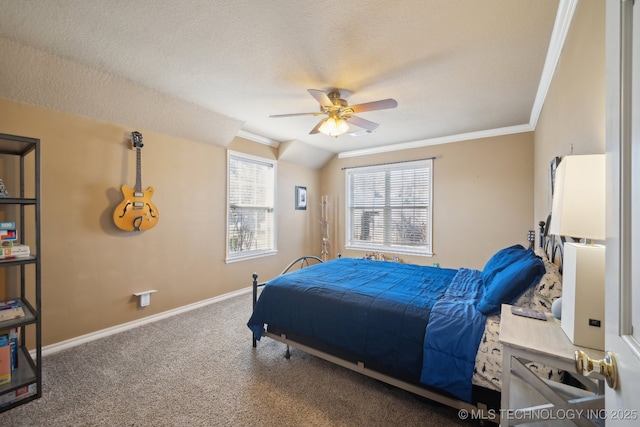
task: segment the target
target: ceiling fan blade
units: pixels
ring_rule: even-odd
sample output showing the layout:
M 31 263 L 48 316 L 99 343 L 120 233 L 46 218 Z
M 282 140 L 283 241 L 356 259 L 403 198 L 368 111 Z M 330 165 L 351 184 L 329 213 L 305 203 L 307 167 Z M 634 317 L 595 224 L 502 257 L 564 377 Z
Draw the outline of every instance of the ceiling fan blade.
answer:
M 273 118 L 289 117 L 298 116 L 306 116 L 311 115 L 316 116 L 326 114 L 323 112 L 311 112 L 307 113 L 297 113 L 287 114 L 275 115 L 271 115 L 268 117 Z
M 351 116 L 349 117 L 344 119 L 349 123 L 364 129 L 371 131 L 375 130 L 379 125 L 379 124 L 366 120 L 356 116 Z
M 354 137 L 362 136 L 363 135 L 375 133 L 375 131 L 374 130 L 370 130 L 362 129 L 360 130 L 348 133 L 349 136 Z
M 330 98 L 327 95 L 324 91 L 315 89 L 308 89 L 309 94 L 310 94 L 319 102 L 322 107 L 333 107 L 334 105 Z
M 360 104 L 352 105 L 346 108 L 353 110 L 353 113 L 358 113 L 368 111 L 384 109 L 396 108 L 398 104 L 396 100 L 390 98 L 387 99 L 365 103 Z
M 328 118 L 324 118 L 326 119 L 323 119 L 319 122 L 318 123 L 309 133 L 311 134 L 315 134 L 319 133 L 319 129 L 324 123 Z

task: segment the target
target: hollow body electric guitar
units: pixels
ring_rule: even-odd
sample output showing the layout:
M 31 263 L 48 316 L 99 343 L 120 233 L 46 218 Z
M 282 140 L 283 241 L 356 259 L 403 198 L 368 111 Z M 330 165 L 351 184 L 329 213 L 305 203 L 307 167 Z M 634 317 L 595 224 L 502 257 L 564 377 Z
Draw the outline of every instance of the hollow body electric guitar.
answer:
M 154 190 L 152 186 L 143 191 L 141 180 L 141 149 L 143 146 L 141 133 L 137 132 L 132 132 L 133 146 L 136 150 L 136 182 L 134 190 L 126 185 L 122 185 L 121 189 L 123 196 L 123 200 L 115 209 L 113 218 L 117 227 L 126 231 L 143 231 L 153 228 L 157 223 L 159 219 L 159 214 L 157 209 L 151 200 Z

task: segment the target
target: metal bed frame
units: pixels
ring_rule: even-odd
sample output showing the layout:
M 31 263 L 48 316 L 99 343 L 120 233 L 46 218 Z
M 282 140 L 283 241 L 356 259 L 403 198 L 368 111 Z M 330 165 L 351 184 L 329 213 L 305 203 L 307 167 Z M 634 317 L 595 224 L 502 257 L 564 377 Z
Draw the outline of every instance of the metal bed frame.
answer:
M 265 330 L 262 335 L 285 344 L 286 348 L 284 358 L 290 359 L 290 346 L 335 364 L 412 393 L 430 400 L 456 409 L 469 411 L 478 419 L 500 424 L 499 412 L 485 403 L 479 402 L 475 405 L 460 400 L 441 393 L 436 390 L 414 384 L 367 367 L 364 362 L 353 362 L 295 340 L 288 337 L 286 333 L 277 334 Z M 559 259 L 561 269 L 562 247 L 562 241 L 548 235 L 548 229 L 549 217 L 546 222 L 540 221 L 539 225 L 540 247 L 547 253 L 550 260 Z M 284 274 L 296 268 L 304 268 L 312 264 L 320 263 L 324 261 L 316 256 L 302 256 L 289 264 L 280 275 Z M 255 308 L 258 296 L 258 289 L 266 284 L 266 282 L 258 283 L 258 274 L 253 272 L 253 307 Z M 534 231 L 529 231 L 529 237 L 531 248 L 535 243 Z M 253 348 L 257 346 L 257 339 L 252 335 Z

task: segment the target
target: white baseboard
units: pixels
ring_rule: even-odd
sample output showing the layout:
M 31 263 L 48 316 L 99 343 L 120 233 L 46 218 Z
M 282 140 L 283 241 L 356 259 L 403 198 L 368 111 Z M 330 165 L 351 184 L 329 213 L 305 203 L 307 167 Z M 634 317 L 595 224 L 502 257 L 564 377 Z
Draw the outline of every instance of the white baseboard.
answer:
M 212 298 L 170 310 L 129 322 L 73 338 L 46 346 L 42 348 L 42 356 L 48 355 L 102 338 L 153 322 L 196 309 L 240 295 L 251 292 L 253 288 L 249 287 L 228 293 Z M 35 359 L 35 350 L 30 350 L 31 356 Z

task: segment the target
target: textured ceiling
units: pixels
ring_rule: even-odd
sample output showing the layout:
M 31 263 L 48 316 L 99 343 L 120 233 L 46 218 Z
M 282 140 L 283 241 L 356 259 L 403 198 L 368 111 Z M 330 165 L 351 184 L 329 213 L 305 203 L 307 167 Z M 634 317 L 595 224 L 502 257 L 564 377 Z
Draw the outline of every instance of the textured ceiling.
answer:
M 0 37 L 135 84 L 212 113 L 211 120 L 231 120 L 240 129 L 279 142 L 298 141 L 337 153 L 530 124 L 558 8 L 559 0 L 403 0 L 399 1 L 355 0 L 350 1 L 292 0 L 267 1 L 245 0 L 58 0 L 38 1 L 0 0 Z M 333 87 L 348 90 L 350 105 L 392 97 L 399 103 L 396 109 L 360 113 L 361 117 L 381 124 L 375 133 L 356 137 L 344 136 L 334 139 L 320 134 L 308 135 L 320 118 L 311 116 L 273 119 L 268 115 L 318 111 L 318 103 L 305 91 L 309 88 L 324 89 Z

